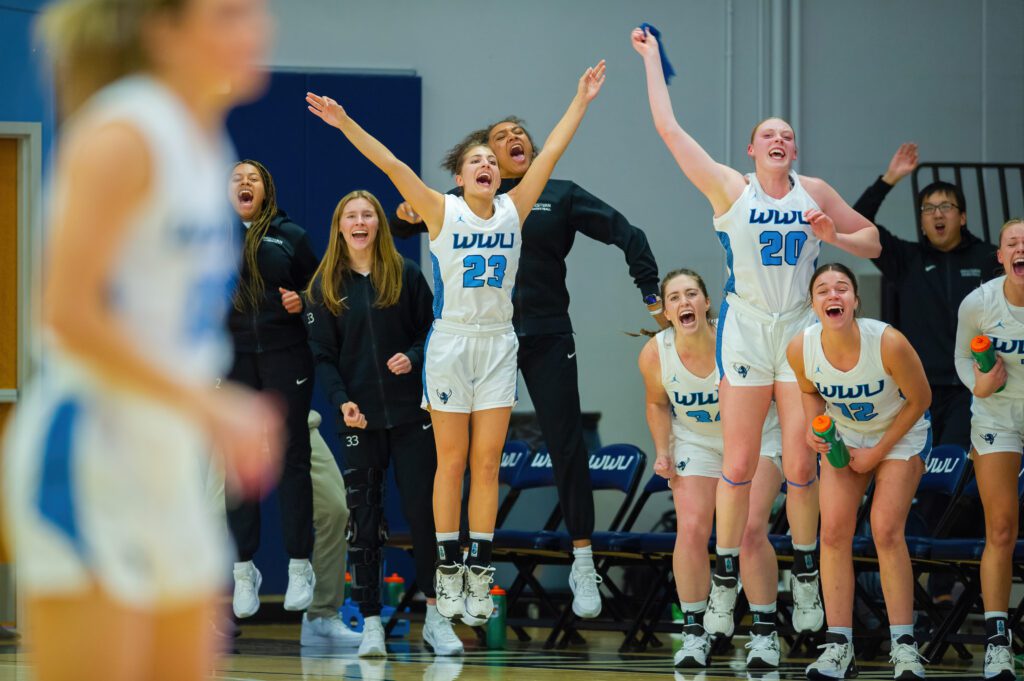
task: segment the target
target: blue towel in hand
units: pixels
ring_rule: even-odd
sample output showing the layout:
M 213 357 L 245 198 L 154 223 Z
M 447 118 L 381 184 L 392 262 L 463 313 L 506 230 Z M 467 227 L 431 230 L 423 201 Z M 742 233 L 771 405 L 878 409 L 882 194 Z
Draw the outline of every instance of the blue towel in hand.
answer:
M 669 85 L 671 78 L 676 74 L 666 55 L 665 46 L 660 31 L 651 24 L 645 22 L 640 25 L 641 30 L 649 32 L 658 41 L 659 53 L 661 63 L 666 83 Z

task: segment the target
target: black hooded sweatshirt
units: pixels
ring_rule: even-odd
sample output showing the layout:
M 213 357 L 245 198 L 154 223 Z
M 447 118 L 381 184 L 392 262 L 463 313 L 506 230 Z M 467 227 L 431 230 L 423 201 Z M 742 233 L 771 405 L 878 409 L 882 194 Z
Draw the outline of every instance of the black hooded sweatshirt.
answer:
M 301 314 L 291 314 L 283 307 L 279 287 L 299 293 L 306 288 L 318 265 L 318 261 L 312 249 L 306 232 L 279 209 L 262 240 L 257 253 L 258 266 L 264 282 L 263 296 L 257 310 L 240 310 L 234 306 L 229 314 L 228 323 L 236 352 L 256 353 L 287 348 L 306 342 L 306 331 Z M 239 286 L 249 277 L 248 268 L 242 260 Z M 243 223 L 239 222 L 238 229 L 243 245 L 247 229 Z
M 1001 274 L 995 255 L 996 247 L 976 237 L 964 227 L 960 244 L 949 252 L 938 251 L 922 234 L 917 242 L 900 239 L 876 222 L 883 251 L 871 261 L 896 288 L 898 298 L 897 319 L 888 320 L 905 335 L 920 357 L 931 386 L 961 386 L 954 365 L 954 349 L 959 307 L 964 298 L 980 284 Z M 853 208 L 873 223 L 881 203 L 892 187 L 880 178 L 858 198 Z

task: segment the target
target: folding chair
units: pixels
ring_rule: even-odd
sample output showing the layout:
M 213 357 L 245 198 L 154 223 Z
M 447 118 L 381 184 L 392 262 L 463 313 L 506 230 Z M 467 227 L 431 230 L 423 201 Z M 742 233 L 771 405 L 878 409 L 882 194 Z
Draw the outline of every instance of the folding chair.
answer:
M 981 601 L 980 561 L 985 547 L 985 538 L 941 538 L 933 540 L 930 555 L 931 560 L 948 566 L 955 570 L 964 584 L 964 591 L 951 610 L 934 631 L 931 639 L 922 652 L 925 656 L 934 661 L 941 660 L 949 646 L 961 643 L 984 643 L 984 637 L 957 633 L 970 614 Z M 976 477 L 965 485 L 955 504 L 955 508 L 962 508 L 964 504 L 981 504 Z M 1024 542 L 1017 540 L 1013 557 L 1014 577 L 1020 579 L 1024 574 Z M 1024 600 L 1011 609 L 1009 625 L 1013 636 L 1020 636 L 1016 630 L 1023 616 Z M 1024 498 L 1024 461 L 1018 476 L 1018 505 Z
M 558 619 L 545 647 L 551 647 L 571 612 L 571 606 L 560 609 L 533 574 L 537 566 L 543 564 L 565 564 L 572 549 L 572 539 L 568 532 L 556 530 L 562 520 L 561 507 L 556 503 L 541 531 L 499 528 L 495 534 L 495 556 L 511 561 L 517 567 L 517 576 L 508 594 L 510 608 L 521 596 L 527 586 Z M 593 491 L 612 490 L 622 492 L 624 496 L 608 529 L 615 530 L 619 528 L 634 498 L 641 473 L 646 463 L 646 454 L 640 449 L 628 444 L 617 444 L 604 447 L 590 455 L 589 462 Z M 512 485 L 513 491 L 555 486 L 549 453 L 541 449 L 520 469 Z M 513 629 L 521 640 L 529 640 L 522 627 L 525 623 L 514 623 Z

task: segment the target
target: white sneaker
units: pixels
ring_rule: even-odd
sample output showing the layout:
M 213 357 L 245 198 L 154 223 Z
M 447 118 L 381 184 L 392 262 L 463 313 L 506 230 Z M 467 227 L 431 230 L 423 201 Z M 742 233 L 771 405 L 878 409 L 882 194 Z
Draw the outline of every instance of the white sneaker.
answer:
M 493 610 L 493 600 L 490 594 L 490 586 L 493 581 L 494 568 L 490 566 L 483 566 L 475 565 L 466 568 L 465 575 L 465 589 L 466 593 L 464 609 L 465 613 L 475 618 L 486 618 L 490 616 Z
M 748 669 L 774 669 L 779 666 L 780 656 L 780 646 L 777 633 L 773 631 L 768 635 L 751 634 L 751 640 L 744 646 L 748 651 L 746 662 Z
M 350 630 L 339 616 L 319 618 L 310 620 L 305 612 L 302 617 L 300 641 L 300 645 L 304 647 L 313 646 L 354 646 L 359 644 L 363 638 L 361 633 Z
M 423 681 L 454 681 L 458 678 L 462 671 L 463 662 L 461 658 L 455 657 L 438 657 L 423 671 Z
M 293 560 L 289 562 L 288 575 L 288 583 L 285 595 L 283 608 L 288 611 L 304 611 L 312 604 L 315 582 L 315 577 L 311 563 L 307 560 Z
M 386 657 L 385 634 L 382 622 L 380 616 L 365 617 L 361 642 L 359 646 L 358 653 L 359 657 Z
M 441 616 L 436 607 L 428 604 L 422 634 L 426 647 L 437 656 L 450 656 L 463 654 L 464 650 L 463 643 L 454 633 L 451 621 Z
M 574 561 L 569 576 L 569 585 L 573 595 L 572 610 L 578 617 L 587 619 L 596 617 L 600 614 L 602 607 L 599 585 L 603 580 L 592 565 L 579 565 Z
M 674 659 L 674 666 L 678 668 L 702 668 L 707 667 L 710 661 L 711 643 L 708 634 L 699 635 L 683 632 L 682 637 L 682 644 L 675 654 Z
M 461 620 L 464 625 L 471 627 L 478 627 L 485 626 L 489 618 L 487 617 L 476 617 L 469 614 L 470 613 L 462 612 Z
M 818 571 L 804 575 L 791 575 L 790 584 L 794 607 L 793 606 L 792 622 L 795 632 L 815 632 L 820 630 L 824 624 L 824 612 L 820 594 Z
M 891 644 L 890 660 L 894 665 L 894 679 L 905 681 L 912 681 L 925 678 L 925 670 L 920 661 L 924 659 L 919 653 L 917 644 L 911 635 L 902 636 Z
M 1004 680 L 1016 679 L 1016 675 L 1014 669 L 1014 661 L 1011 647 L 988 644 L 986 648 L 984 663 L 984 678 Z
M 854 654 L 853 645 L 840 635 L 826 633 L 826 643 L 818 648 L 824 650 L 817 660 L 809 665 L 806 669 L 806 675 L 808 679 L 826 680 L 852 678 L 858 675 Z
M 709 595 L 708 606 L 705 612 L 703 623 L 706 632 L 713 636 L 729 637 L 733 634 L 735 626 L 734 619 L 734 611 L 739 588 L 738 582 L 733 586 L 723 586 L 716 583 L 716 579 L 712 576 L 712 587 Z
M 233 612 L 237 618 L 246 618 L 252 616 L 258 611 L 260 605 L 258 595 L 259 590 L 262 580 L 261 574 L 252 561 L 236 562 L 233 569 L 234 582 L 233 605 Z
M 435 571 L 435 588 L 437 609 L 441 616 L 450 619 L 463 615 L 465 607 L 465 566 L 461 564 L 439 565 Z

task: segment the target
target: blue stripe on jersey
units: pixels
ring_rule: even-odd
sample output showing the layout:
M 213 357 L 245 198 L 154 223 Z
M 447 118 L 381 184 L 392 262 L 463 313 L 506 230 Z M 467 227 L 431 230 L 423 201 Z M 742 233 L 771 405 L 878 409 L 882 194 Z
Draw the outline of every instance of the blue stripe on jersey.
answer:
M 921 451 L 918 454 L 927 467 L 927 465 L 933 445 L 933 431 L 931 423 L 932 421 L 930 410 L 926 410 L 923 416 L 928 421 L 929 426 L 925 444 Z
M 726 293 L 735 293 L 735 280 L 733 256 L 730 239 L 728 234 L 724 232 L 716 232 L 725 251 L 727 260 L 726 263 L 729 273 L 729 277 L 726 282 L 724 289 Z M 721 321 L 720 326 L 721 329 Z
M 427 357 L 427 352 L 430 339 L 434 329 L 432 326 L 429 330 L 424 343 L 423 360 L 423 364 L 421 370 L 421 379 L 423 394 L 428 406 L 430 405 L 429 393 L 427 387 L 426 371 Z
M 432 265 L 434 286 L 433 309 L 433 314 L 435 319 L 441 319 L 444 305 L 444 286 L 439 262 L 435 254 L 430 254 Z
M 55 410 L 45 438 L 40 486 L 38 492 L 37 505 L 42 516 L 64 531 L 73 544 L 81 550 L 81 534 L 75 514 L 75 505 L 72 478 L 72 438 L 76 422 L 81 411 L 81 406 L 77 401 L 68 399 L 58 404 Z
M 715 357 L 720 378 L 725 378 L 725 373 L 722 361 L 722 347 L 726 318 L 729 307 L 727 300 L 723 297 L 718 316 L 717 327 Z

